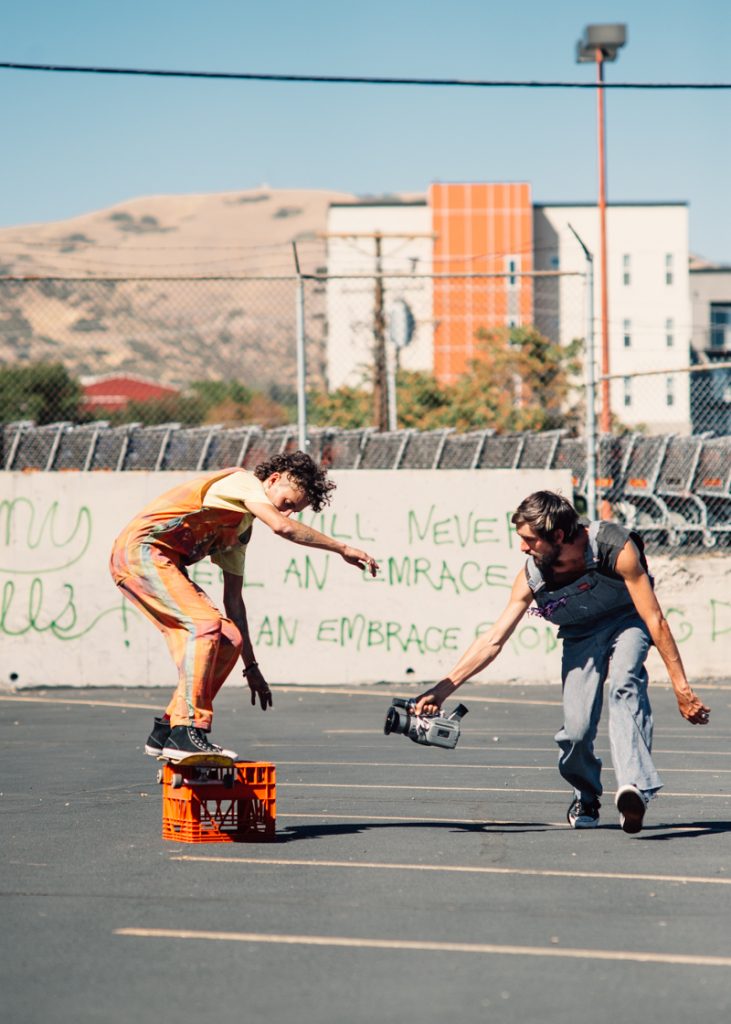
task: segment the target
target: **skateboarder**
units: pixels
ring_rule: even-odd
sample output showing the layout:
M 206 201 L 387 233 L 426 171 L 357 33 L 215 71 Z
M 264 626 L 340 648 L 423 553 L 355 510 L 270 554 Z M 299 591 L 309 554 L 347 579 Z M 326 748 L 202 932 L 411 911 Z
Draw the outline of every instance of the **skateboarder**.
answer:
M 275 456 L 252 472 L 234 467 L 200 477 L 171 489 L 142 510 L 122 532 L 113 546 L 110 568 L 114 581 L 124 595 L 162 631 L 178 671 L 178 685 L 164 714 L 158 718 L 144 748 L 147 754 L 178 760 L 191 754 L 222 753 L 222 749 L 209 740 L 214 698 L 241 654 L 253 706 L 258 698 L 262 711 L 272 705 L 272 693 L 256 660 L 250 636 L 242 590 L 246 551 L 256 519 L 278 536 L 298 544 L 334 552 L 350 564 L 375 576 L 379 567 L 370 555 L 290 518 L 310 506 L 316 513 L 329 502 L 335 485 L 306 453 Z M 223 570 L 223 615 L 201 588 L 188 578 L 187 567 L 208 556 Z M 236 757 L 235 751 L 223 751 L 227 756 Z
M 618 788 L 615 800 L 624 832 L 640 832 L 647 804 L 663 785 L 651 759 L 653 720 L 647 689 L 645 662 L 650 646 L 654 643 L 667 669 L 681 715 L 693 724 L 707 724 L 710 712 L 690 688 L 673 635 L 654 593 L 640 536 L 619 525 L 605 521 L 583 524 L 573 506 L 561 495 L 541 490 L 524 499 L 512 517 L 527 561 L 514 583 L 508 604 L 493 626 L 476 638 L 448 675 L 417 699 L 415 713 L 434 713 L 459 686 L 493 662 L 528 610 L 559 626 L 558 637 L 563 640 L 562 663 L 564 723 L 555 738 L 560 749 L 559 771 L 575 792 L 566 817 L 573 829 L 592 828 L 599 824 L 601 762 L 593 751 L 602 705 L 604 682 L 608 682 L 610 747 Z

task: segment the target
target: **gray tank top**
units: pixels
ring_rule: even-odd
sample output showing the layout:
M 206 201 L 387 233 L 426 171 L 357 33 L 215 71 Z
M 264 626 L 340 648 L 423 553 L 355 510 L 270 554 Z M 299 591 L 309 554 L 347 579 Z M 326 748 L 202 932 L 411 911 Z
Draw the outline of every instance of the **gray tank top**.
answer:
M 634 604 L 625 583 L 614 571 L 615 560 L 628 539 L 632 539 L 638 547 L 643 565 L 646 569 L 642 542 L 637 535 L 617 524 L 595 521 L 588 525 L 588 541 L 585 553 L 586 572 L 576 580 L 561 587 L 550 589 L 546 579 L 532 556 L 527 559 L 525 568 L 527 581 L 534 596 L 536 607 L 529 609 L 529 613 L 543 618 L 559 626 L 558 637 L 583 636 L 589 634 L 608 619 L 634 610 Z

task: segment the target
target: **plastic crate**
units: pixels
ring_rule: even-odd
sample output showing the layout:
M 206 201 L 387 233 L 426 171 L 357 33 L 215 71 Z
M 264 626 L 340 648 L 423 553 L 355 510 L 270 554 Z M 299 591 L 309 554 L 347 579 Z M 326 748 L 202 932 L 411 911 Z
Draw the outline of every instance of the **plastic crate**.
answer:
M 214 768 L 205 779 L 195 778 L 195 770 L 164 764 L 162 776 L 163 797 L 162 822 L 162 838 L 179 842 L 194 843 L 219 843 L 265 841 L 274 839 L 276 818 L 276 771 L 274 763 L 236 762 L 232 777 L 232 769 Z

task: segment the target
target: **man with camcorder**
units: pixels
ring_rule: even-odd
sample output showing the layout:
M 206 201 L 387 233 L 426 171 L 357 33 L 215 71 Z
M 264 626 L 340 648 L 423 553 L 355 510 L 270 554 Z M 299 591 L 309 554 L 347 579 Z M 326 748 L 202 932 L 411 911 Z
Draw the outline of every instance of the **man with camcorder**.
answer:
M 538 491 L 526 497 L 512 517 L 527 561 L 514 582 L 509 601 L 495 624 L 475 639 L 446 677 L 416 699 L 413 714 L 436 714 L 446 698 L 495 659 L 527 611 L 558 625 L 558 636 L 562 641 L 563 725 L 555 737 L 559 747 L 559 771 L 575 792 L 566 816 L 573 829 L 594 828 L 599 824 L 602 763 L 593 750 L 602 707 L 604 683 L 608 683 L 610 747 L 618 786 L 615 801 L 624 832 L 639 833 L 649 801 L 663 787 L 651 757 L 653 724 L 645 663 L 651 644 L 655 645 L 668 672 L 681 715 L 692 724 L 707 724 L 710 711 L 691 690 L 672 632 L 655 595 L 640 536 L 618 524 L 606 521 L 584 523 L 568 500 L 551 491 Z

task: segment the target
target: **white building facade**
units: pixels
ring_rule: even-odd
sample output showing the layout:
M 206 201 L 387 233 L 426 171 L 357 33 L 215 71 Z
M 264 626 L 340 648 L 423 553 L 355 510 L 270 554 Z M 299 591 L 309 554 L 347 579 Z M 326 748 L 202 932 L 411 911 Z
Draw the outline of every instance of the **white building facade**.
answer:
M 413 318 L 413 332 L 407 345 L 396 351 L 389 343 L 389 354 L 403 369 L 431 371 L 433 367 L 433 331 L 431 282 L 433 238 L 431 228 L 431 213 L 424 199 L 417 202 L 333 204 L 330 208 L 328 222 L 328 258 L 327 314 L 328 328 L 327 361 L 328 386 L 333 389 L 343 386 L 362 387 L 373 364 L 374 323 L 377 304 L 376 281 L 380 264 L 383 294 L 382 303 L 387 338 L 393 318 L 404 315 L 404 303 Z
M 692 323 L 688 261 L 688 208 L 686 203 L 616 203 L 607 207 L 609 332 L 609 364 L 612 414 L 624 425 L 657 433 L 691 433 L 689 374 L 682 372 L 689 366 Z M 373 361 L 375 274 L 377 270 L 376 235 L 380 235 L 380 257 L 386 318 L 396 299 L 407 303 L 416 323 L 410 344 L 397 353 L 400 367 L 431 372 L 434 367 L 433 269 L 434 220 L 426 201 L 339 204 L 330 207 L 328 227 L 328 387 L 362 386 Z M 599 260 L 599 214 L 594 204 L 533 204 L 533 263 L 535 270 L 586 274 L 586 258 L 570 227 L 574 229 L 594 257 L 594 330 L 597 376 L 600 369 L 601 329 L 601 282 Z M 587 300 L 585 279 L 568 276 L 536 280 L 533 319 L 540 331 L 564 343 L 587 336 Z
M 685 203 L 653 204 L 610 204 L 607 209 L 609 344 L 609 373 L 614 376 L 611 383 L 611 409 L 616 418 L 629 427 L 646 426 L 652 433 L 690 433 L 689 374 L 678 372 L 688 367 L 692 326 L 688 264 L 688 209 Z M 569 224 L 594 256 L 594 333 L 598 375 L 601 344 L 601 295 L 599 215 L 594 204 L 535 205 L 534 210 L 536 268 L 566 271 L 585 271 L 587 262 Z M 575 305 L 559 301 L 559 338 L 563 342 L 586 335 L 586 322 L 576 322 Z M 570 279 L 564 279 L 558 290 L 564 294 Z M 636 376 L 651 371 L 653 376 Z

